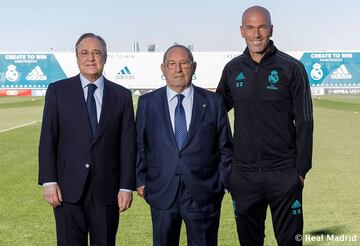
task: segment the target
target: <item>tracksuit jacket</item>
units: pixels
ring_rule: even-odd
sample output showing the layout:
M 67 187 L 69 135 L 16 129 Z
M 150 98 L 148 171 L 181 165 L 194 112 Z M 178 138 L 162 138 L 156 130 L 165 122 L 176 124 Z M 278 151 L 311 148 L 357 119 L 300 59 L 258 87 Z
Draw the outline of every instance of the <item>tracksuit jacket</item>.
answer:
M 252 60 L 247 47 L 243 54 L 233 59 L 225 66 L 216 92 L 222 94 L 228 111 L 234 108 L 234 145 L 233 168 L 251 171 L 263 171 L 276 170 L 294 166 L 299 174 L 304 177 L 312 165 L 312 139 L 313 127 L 312 104 L 308 78 L 303 64 L 294 58 L 280 51 L 274 45 L 270 40 L 269 49 L 259 63 Z

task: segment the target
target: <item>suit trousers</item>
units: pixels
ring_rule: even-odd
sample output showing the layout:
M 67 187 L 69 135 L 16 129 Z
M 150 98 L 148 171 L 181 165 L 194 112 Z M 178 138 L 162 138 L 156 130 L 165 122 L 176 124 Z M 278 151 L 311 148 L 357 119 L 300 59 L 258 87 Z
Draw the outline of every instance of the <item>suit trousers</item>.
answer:
M 183 182 L 180 180 L 179 189 L 175 200 L 171 207 L 164 210 L 158 209 L 150 205 L 151 209 L 153 232 L 153 246 L 174 246 L 179 245 L 180 234 L 182 221 L 186 222 L 185 223 L 187 235 L 187 245 L 192 246 L 216 246 L 218 239 L 218 232 L 220 216 L 221 203 L 217 202 L 213 204 L 208 204 L 204 206 L 199 206 L 191 196 Z
M 61 206 L 54 209 L 55 219 L 56 223 L 57 245 L 66 246 L 83 246 L 88 245 L 88 233 L 90 237 L 90 245 L 103 246 L 108 246 L 115 245 L 116 236 L 119 220 L 119 209 L 117 204 L 110 206 L 104 206 L 97 198 L 94 194 L 93 183 L 89 173 L 85 190 L 79 202 L 74 204 L 71 203 L 63 202 Z
M 302 189 L 302 184 L 298 174 L 294 167 L 279 170 L 269 171 L 240 171 L 233 167 L 230 180 L 230 191 L 232 196 L 239 240 L 242 246 L 260 246 L 264 244 L 264 233 L 267 207 L 270 206 L 274 230 L 276 239 L 279 246 L 302 245 L 302 242 L 296 240 L 303 231 Z

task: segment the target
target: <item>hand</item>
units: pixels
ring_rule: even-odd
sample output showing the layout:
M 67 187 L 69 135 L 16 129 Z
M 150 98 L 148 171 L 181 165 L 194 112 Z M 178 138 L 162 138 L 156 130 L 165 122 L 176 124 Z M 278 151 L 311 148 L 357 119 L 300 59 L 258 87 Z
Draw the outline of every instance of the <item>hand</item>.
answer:
M 133 196 L 132 197 L 132 192 L 120 191 L 119 190 L 118 197 L 118 201 L 119 211 L 121 212 L 125 211 L 129 208 L 131 207 Z
M 53 184 L 51 185 L 45 186 L 43 187 L 44 191 L 44 197 L 47 202 L 53 207 L 55 208 L 56 207 L 61 206 L 62 198 L 62 196 L 60 188 L 58 185 L 59 184 Z
M 144 190 L 145 186 L 144 185 L 137 188 L 137 195 L 141 197 L 142 198 L 144 198 Z

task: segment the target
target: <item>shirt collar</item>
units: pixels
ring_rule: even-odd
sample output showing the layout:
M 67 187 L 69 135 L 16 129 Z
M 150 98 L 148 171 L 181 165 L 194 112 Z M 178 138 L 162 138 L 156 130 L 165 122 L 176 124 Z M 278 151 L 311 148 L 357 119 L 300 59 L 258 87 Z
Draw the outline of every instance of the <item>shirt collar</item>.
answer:
M 276 53 L 277 49 L 275 46 L 273 41 L 271 40 L 270 39 L 268 46 L 268 51 L 265 53 L 260 62 L 264 62 L 262 61 L 267 59 L 267 58 L 275 53 Z M 245 54 L 252 60 L 249 49 L 247 46 L 245 50 L 244 49 L 244 54 Z
M 166 87 L 167 94 L 167 98 L 168 102 L 172 101 L 177 94 L 180 94 L 178 93 L 173 90 L 169 88 L 169 86 Z M 180 93 L 183 94 L 185 98 L 183 99 L 187 98 L 190 98 L 193 94 L 194 88 L 192 84 L 182 92 Z
M 80 78 L 82 86 L 82 88 L 85 88 L 88 84 L 92 83 L 96 85 L 99 90 L 99 91 L 103 91 L 104 85 L 104 78 L 105 77 L 101 76 L 94 82 L 91 82 L 88 80 L 80 73 Z

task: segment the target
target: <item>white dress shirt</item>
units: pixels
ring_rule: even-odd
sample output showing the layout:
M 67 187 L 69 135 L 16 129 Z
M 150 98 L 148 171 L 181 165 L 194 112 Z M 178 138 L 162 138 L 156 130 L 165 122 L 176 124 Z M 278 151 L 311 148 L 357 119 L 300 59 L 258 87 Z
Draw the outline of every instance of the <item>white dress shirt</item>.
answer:
M 88 90 L 88 85 L 92 83 L 96 85 L 98 87 L 97 88 L 94 92 L 94 97 L 96 106 L 97 114 L 97 122 L 99 123 L 101 112 L 102 102 L 103 98 L 104 82 L 104 78 L 105 77 L 101 76 L 94 82 L 91 82 L 85 78 L 82 74 L 80 74 L 80 78 L 84 94 L 85 101 L 87 100 Z
M 183 94 L 184 96 L 182 103 L 185 113 L 186 121 L 187 131 L 189 131 L 190 122 L 191 122 L 193 103 L 194 89 L 193 85 L 189 85 L 191 86 L 187 88 L 180 94 Z M 170 116 L 172 126 L 174 133 L 175 131 L 175 125 L 174 121 L 175 115 L 174 117 L 176 107 L 178 102 L 176 95 L 180 93 L 178 93 L 172 90 L 167 86 L 166 90 L 167 94 L 167 98 Z

